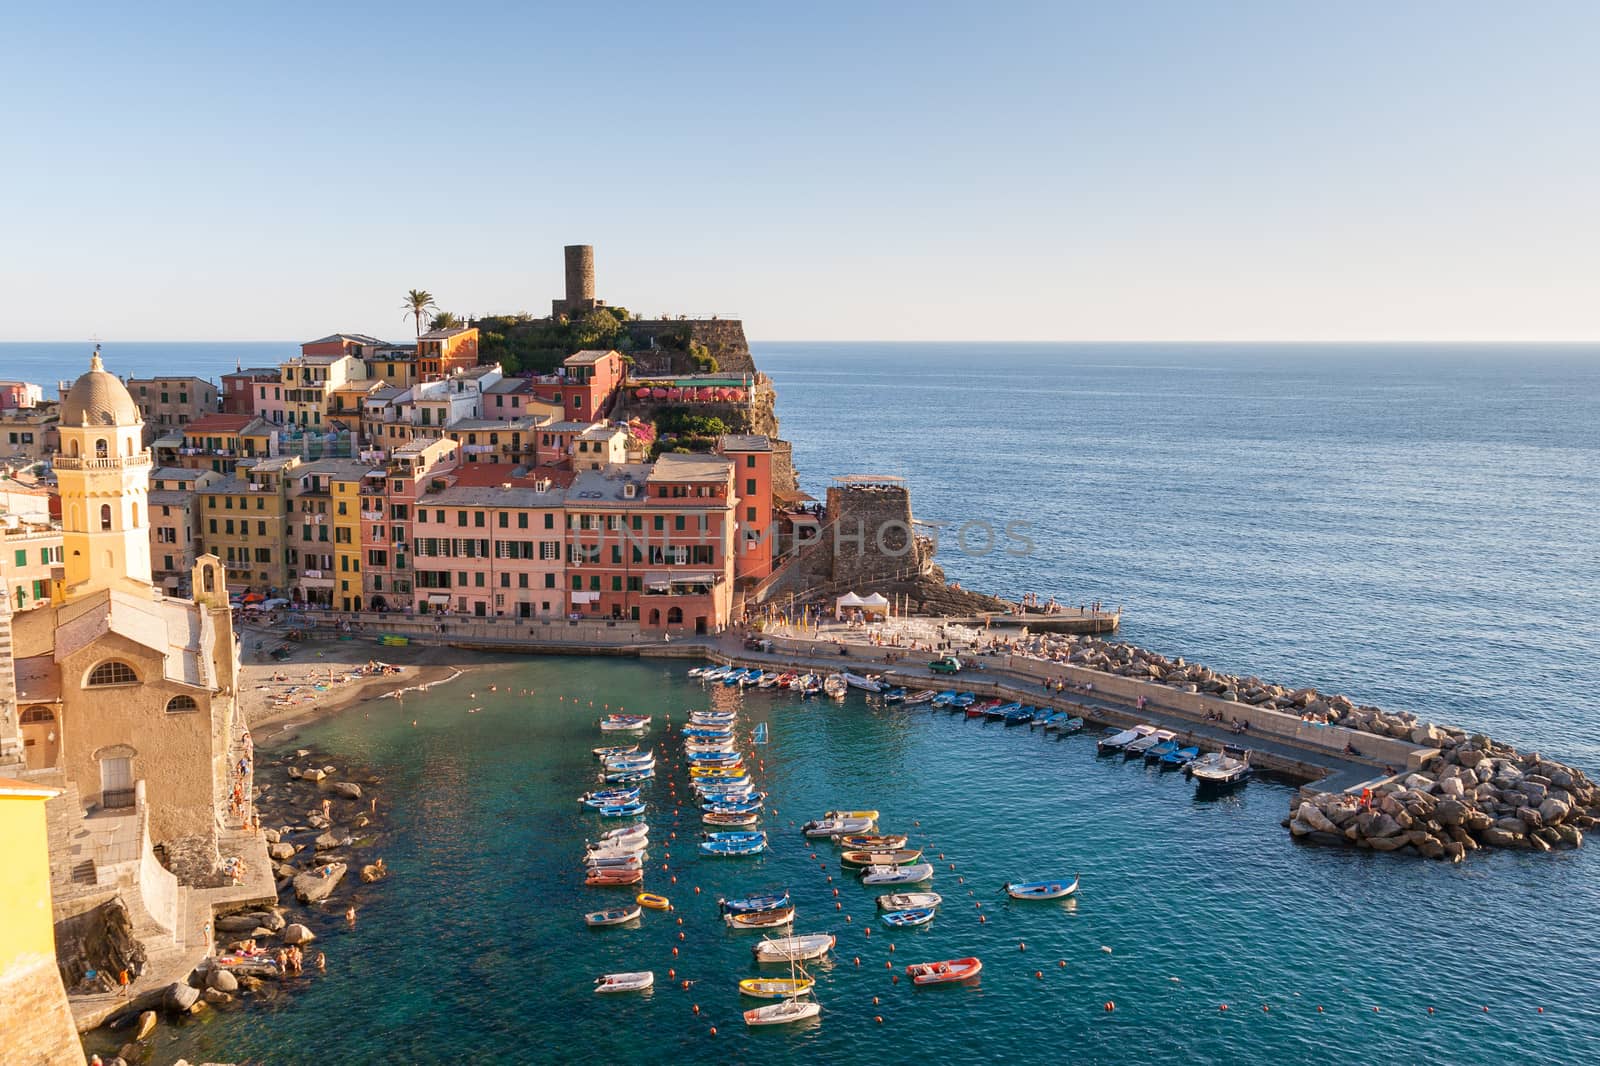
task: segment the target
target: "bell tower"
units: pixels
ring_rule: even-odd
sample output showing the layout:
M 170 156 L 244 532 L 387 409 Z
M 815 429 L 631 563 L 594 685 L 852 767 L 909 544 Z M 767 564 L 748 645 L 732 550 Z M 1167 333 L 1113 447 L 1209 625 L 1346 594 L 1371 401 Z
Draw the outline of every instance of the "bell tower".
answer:
M 66 596 L 73 597 L 89 591 L 132 584 L 149 588 L 153 583 L 149 536 L 148 489 L 152 460 L 142 441 L 143 419 L 122 381 L 104 369 L 97 345 L 88 372 L 78 378 L 62 401 L 58 430 L 62 448 L 54 463 L 61 498 Z

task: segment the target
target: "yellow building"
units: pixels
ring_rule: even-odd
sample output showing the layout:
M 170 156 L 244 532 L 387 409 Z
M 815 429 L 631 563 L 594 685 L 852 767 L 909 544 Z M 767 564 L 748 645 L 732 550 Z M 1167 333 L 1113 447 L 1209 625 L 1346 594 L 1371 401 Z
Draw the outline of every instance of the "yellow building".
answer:
M 336 587 L 333 605 L 342 611 L 359 611 L 363 609 L 362 586 L 361 486 L 374 469 L 370 464 L 338 460 L 328 463 L 332 470 L 328 475 L 333 511 L 335 570 Z
M 6 1061 L 51 1066 L 82 1066 L 84 1058 L 57 967 L 53 922 L 45 804 L 58 790 L 7 778 L 0 778 L 0 901 L 0 1005 L 0 1048 Z

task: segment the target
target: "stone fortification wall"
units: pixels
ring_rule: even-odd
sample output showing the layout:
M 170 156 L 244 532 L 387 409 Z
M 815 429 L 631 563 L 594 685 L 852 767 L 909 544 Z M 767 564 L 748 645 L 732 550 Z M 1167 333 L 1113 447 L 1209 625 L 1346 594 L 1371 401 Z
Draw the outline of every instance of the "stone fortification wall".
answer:
M 634 341 L 636 351 L 645 351 L 664 336 L 675 338 L 686 330 L 690 340 L 705 346 L 717 361 L 719 373 L 754 374 L 757 369 L 750 351 L 741 320 L 729 319 L 680 320 L 676 319 L 638 319 L 626 322 L 625 327 Z M 692 369 L 686 360 L 679 370 Z M 664 347 L 675 347 L 674 342 L 660 345 Z

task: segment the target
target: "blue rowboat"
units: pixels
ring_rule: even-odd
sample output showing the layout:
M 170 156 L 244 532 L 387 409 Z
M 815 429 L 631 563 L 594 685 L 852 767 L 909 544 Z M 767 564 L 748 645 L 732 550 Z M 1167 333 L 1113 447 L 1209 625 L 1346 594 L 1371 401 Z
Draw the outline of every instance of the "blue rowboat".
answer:
M 697 710 L 689 712 L 689 725 L 705 725 L 720 726 L 731 725 L 737 717 L 736 712 L 726 711 Z
M 1021 900 L 1050 900 L 1064 898 L 1075 893 L 1079 885 L 1079 880 L 1076 876 L 1073 881 L 1069 882 L 1059 880 L 1018 883 L 1009 883 L 1003 886 L 1004 890 L 1011 898 Z
M 909 908 L 889 912 L 882 915 L 883 922 L 888 925 L 901 928 L 925 925 L 932 921 L 936 912 L 933 908 Z
M 766 835 L 764 831 L 726 831 L 718 832 L 702 833 L 702 839 L 709 841 L 734 842 L 747 842 L 759 839 L 765 839 Z
M 680 730 L 682 737 L 709 740 L 717 740 L 728 739 L 733 736 L 733 729 L 729 726 L 689 726 Z
M 655 776 L 655 770 L 645 770 L 623 771 L 606 773 L 602 776 L 606 782 L 612 784 L 623 784 L 648 780 Z
M 579 798 L 579 802 L 585 805 L 593 807 L 610 806 L 637 801 L 640 794 L 640 788 L 619 788 L 603 789 L 588 793 Z
M 721 679 L 723 684 L 727 686 L 734 686 L 740 684 L 750 671 L 742 668 L 731 672 Z
M 709 839 L 699 844 L 699 849 L 703 854 L 723 856 L 742 856 L 759 854 L 767 848 L 767 841 L 765 833 L 759 833 L 752 839 Z M 713 836 L 722 836 L 725 834 L 713 834 Z
M 739 681 L 740 687 L 747 687 L 759 684 L 766 676 L 763 670 L 753 669 L 748 671 Z
M 1023 706 L 1006 713 L 1003 717 L 1004 722 L 1007 726 L 1024 724 L 1031 721 L 1037 709 L 1031 706 Z
M 931 701 L 931 705 L 935 707 L 943 707 L 948 706 L 957 698 L 957 693 L 953 690 L 946 690 L 935 695 Z
M 723 899 L 718 901 L 719 909 L 725 914 L 751 913 L 766 910 L 773 910 L 785 908 L 791 905 L 791 898 L 789 892 L 758 894 L 736 899 Z
M 630 803 L 599 807 L 599 813 L 604 817 L 613 818 L 633 817 L 644 813 L 645 805 L 641 802 L 635 801 Z
M 757 793 L 749 797 L 733 801 L 709 800 L 701 805 L 702 811 L 710 813 L 754 813 L 763 810 L 763 802 L 761 794 Z
M 1175 740 L 1167 740 L 1148 749 L 1144 754 L 1144 759 L 1146 763 L 1158 762 L 1167 755 L 1172 754 L 1179 750 L 1179 743 Z
M 896 703 L 903 702 L 907 695 L 906 690 L 902 687 L 896 687 L 890 689 L 884 693 L 882 698 L 885 703 Z
M 1008 715 L 1022 710 L 1023 706 L 1019 701 L 988 707 L 984 712 L 986 717 L 997 720 L 1002 720 Z
M 1199 757 L 1200 749 L 1196 746 L 1187 746 L 1164 755 L 1160 758 L 1160 767 L 1164 770 L 1181 768 L 1192 762 Z
M 710 767 L 723 766 L 736 764 L 742 761 L 742 755 L 738 752 L 691 752 L 686 754 L 686 759 L 691 765 Z
M 976 701 L 977 697 L 974 693 L 968 692 L 957 693 L 954 699 L 950 702 L 950 706 L 957 708 L 964 709 L 973 705 Z

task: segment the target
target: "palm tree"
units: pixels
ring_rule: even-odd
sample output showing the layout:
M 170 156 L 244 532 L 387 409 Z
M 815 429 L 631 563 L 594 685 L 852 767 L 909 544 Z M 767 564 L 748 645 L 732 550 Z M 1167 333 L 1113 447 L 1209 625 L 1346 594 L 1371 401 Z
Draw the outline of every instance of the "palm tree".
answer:
M 417 335 L 420 339 L 421 325 L 421 319 L 427 311 L 437 309 L 434 299 L 430 293 L 425 290 L 408 290 L 402 306 L 404 313 L 415 319 Z
M 444 311 L 435 315 L 430 322 L 430 330 L 451 329 L 464 326 L 465 322 L 452 312 Z

